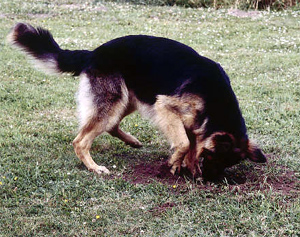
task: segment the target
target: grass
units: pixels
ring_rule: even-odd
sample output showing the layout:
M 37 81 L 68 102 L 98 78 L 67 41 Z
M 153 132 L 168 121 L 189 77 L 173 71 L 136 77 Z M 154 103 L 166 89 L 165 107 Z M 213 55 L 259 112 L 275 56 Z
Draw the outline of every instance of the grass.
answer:
M 299 11 L 261 12 L 256 16 L 243 18 L 230 15 L 228 10 L 188 9 L 177 7 L 146 6 L 97 1 L 93 2 L 69 0 L 37 1 L 2 0 L 0 4 L 0 107 L 0 230 L 1 236 L 89 236 L 94 235 L 109 236 L 124 235 L 169 236 L 296 236 L 300 234 L 300 158 L 300 102 L 300 69 Z M 145 146 L 138 150 L 129 148 L 119 141 L 107 135 L 97 138 L 91 151 L 96 161 L 106 165 L 114 174 L 108 177 L 98 177 L 87 171 L 75 156 L 71 143 L 77 132 L 76 108 L 74 95 L 77 89 L 78 80 L 66 75 L 59 77 L 45 75 L 33 69 L 25 56 L 5 43 L 5 37 L 14 23 L 23 21 L 50 29 L 61 47 L 71 49 L 92 49 L 111 39 L 128 34 L 147 34 L 171 38 L 189 45 L 201 54 L 221 63 L 230 77 L 248 127 L 249 136 L 257 141 L 269 158 L 268 165 L 263 166 L 245 162 L 233 170 L 238 174 L 246 174 L 246 181 L 242 184 L 217 183 L 199 184 L 187 180 L 178 182 L 175 178 L 165 182 L 149 175 L 144 182 L 135 182 L 127 177 L 136 175 L 135 166 L 143 162 L 150 165 L 169 155 L 168 145 L 163 137 L 146 121 L 134 114 L 124 120 L 122 127 L 139 138 Z
M 113 2 L 117 2 L 122 3 L 127 2 L 135 4 L 143 5 L 166 6 L 174 6 L 174 5 L 183 7 L 192 8 L 200 8 L 198 7 L 212 8 L 212 7 L 216 9 L 221 8 L 236 8 L 244 10 L 254 9 L 257 10 L 272 10 L 295 9 L 299 9 L 299 0 L 270 0 L 266 1 L 258 0 L 112 0 Z M 97 0 L 94 1 L 98 2 Z M 105 1 L 111 1 L 107 0 Z

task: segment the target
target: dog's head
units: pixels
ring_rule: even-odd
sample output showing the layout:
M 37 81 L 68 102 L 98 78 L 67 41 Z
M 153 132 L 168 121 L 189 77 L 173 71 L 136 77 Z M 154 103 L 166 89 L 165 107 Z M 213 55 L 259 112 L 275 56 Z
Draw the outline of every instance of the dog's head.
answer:
M 266 158 L 263 154 L 261 150 L 258 148 L 251 142 L 247 138 L 237 139 L 232 135 L 228 133 L 222 132 L 216 132 L 204 140 L 200 155 L 203 159 L 202 168 L 202 175 L 205 180 L 212 180 L 218 178 L 219 175 L 222 174 L 225 168 L 230 167 L 237 164 L 241 161 L 248 158 L 252 161 L 259 163 L 263 163 L 266 162 Z

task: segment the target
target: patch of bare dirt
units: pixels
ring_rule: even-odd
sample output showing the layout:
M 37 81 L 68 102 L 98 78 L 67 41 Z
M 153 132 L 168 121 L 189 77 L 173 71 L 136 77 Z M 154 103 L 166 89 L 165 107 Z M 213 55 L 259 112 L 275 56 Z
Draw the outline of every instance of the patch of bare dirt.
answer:
M 193 187 L 202 190 L 212 190 L 219 191 L 223 190 L 224 185 L 230 189 L 228 190 L 239 192 L 244 192 L 258 190 L 265 191 L 269 190 L 273 192 L 291 197 L 300 197 L 300 180 L 294 172 L 283 166 L 278 165 L 273 161 L 269 159 L 268 163 L 264 165 L 254 164 L 241 164 L 225 171 L 224 175 L 214 182 L 203 182 L 202 178 L 192 179 L 186 172 L 179 175 L 173 175 L 170 173 L 165 161 L 159 160 L 155 162 L 147 163 L 140 163 L 129 168 L 127 173 L 123 174 L 123 178 L 132 183 L 137 184 L 148 184 L 154 181 L 169 185 L 172 190 L 175 185 L 178 190 L 181 188 L 186 190 L 188 183 L 193 183 Z
M 131 167 L 129 173 L 124 174 L 124 178 L 128 181 L 129 181 L 135 184 L 143 184 L 152 183 L 154 180 L 162 183 L 170 185 L 181 184 L 185 184 L 186 182 L 185 177 L 181 175 L 171 175 L 170 170 L 165 161 L 159 160 L 151 163 L 140 163 L 136 165 Z

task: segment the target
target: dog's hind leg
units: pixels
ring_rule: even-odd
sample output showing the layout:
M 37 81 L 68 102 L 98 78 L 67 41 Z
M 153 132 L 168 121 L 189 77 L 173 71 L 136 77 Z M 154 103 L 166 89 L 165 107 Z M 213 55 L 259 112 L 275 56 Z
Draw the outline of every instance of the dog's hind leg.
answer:
M 97 165 L 93 160 L 89 152 L 93 141 L 96 137 L 100 135 L 104 132 L 108 132 L 110 133 L 116 129 L 114 128 L 118 128 L 119 123 L 122 118 L 122 111 L 124 111 L 124 104 L 119 102 L 114 104 L 108 109 L 107 113 L 101 113 L 102 116 L 99 116 L 99 113 L 87 120 L 87 122 L 82 127 L 79 133 L 73 142 L 73 144 L 76 154 L 89 170 L 94 172 L 98 174 L 105 173 L 109 173 L 109 171 L 106 167 Z M 133 137 L 125 133 L 119 129 L 118 132 L 123 139 L 126 135 L 128 139 L 132 139 L 138 140 Z
M 120 128 L 119 123 L 118 123 L 109 131 L 108 131 L 110 135 L 111 135 L 118 138 L 123 141 L 126 145 L 129 145 L 134 148 L 138 148 L 142 147 L 142 143 L 136 138 L 130 134 L 125 132 Z M 120 121 L 125 117 L 135 111 L 136 109 L 135 105 L 130 103 L 130 98 L 128 101 L 128 106 L 125 111 L 123 115 L 121 116 Z
M 137 139 L 133 136 L 127 133 L 126 133 L 120 129 L 119 125 L 118 125 L 108 132 L 113 136 L 116 137 L 125 142 L 125 144 L 129 145 L 134 148 L 138 148 L 142 147 L 142 143 Z
M 91 119 L 87 124 L 83 126 L 76 138 L 74 139 L 73 144 L 75 152 L 79 159 L 82 161 L 89 171 L 92 171 L 98 174 L 104 173 L 108 174 L 109 170 L 104 166 L 100 166 L 95 163 L 91 156 L 89 151 L 91 147 L 93 140 L 99 135 L 104 132 L 105 132 L 105 127 L 104 123 L 107 121 L 98 121 Z
M 93 74 L 89 75 L 82 74 L 78 94 L 78 109 L 81 126 L 79 133 L 73 142 L 74 149 L 76 154 L 89 170 L 98 174 L 105 173 L 109 173 L 109 171 L 106 167 L 97 165 L 92 158 L 89 151 L 92 145 L 93 140 L 104 132 L 110 132 L 115 130 L 126 113 L 129 103 L 127 89 L 121 78 L 110 76 L 112 77 L 97 77 Z M 120 137 L 124 137 L 125 133 L 119 130 Z

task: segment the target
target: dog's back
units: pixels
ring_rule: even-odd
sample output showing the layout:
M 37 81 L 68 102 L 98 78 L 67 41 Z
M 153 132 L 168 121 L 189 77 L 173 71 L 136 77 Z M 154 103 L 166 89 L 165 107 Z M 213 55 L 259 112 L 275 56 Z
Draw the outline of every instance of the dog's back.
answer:
M 139 35 L 134 36 L 128 36 L 116 39 L 102 45 L 93 52 L 94 62 L 99 74 L 110 74 L 119 73 L 124 80 L 128 88 L 133 91 L 136 97 L 144 103 L 153 104 L 157 101 L 157 95 L 180 96 L 185 93 L 196 95 L 202 98 L 206 104 L 206 111 L 199 111 L 199 117 L 205 117 L 202 113 L 206 113 L 210 122 L 206 130 L 208 135 L 217 130 L 230 132 L 241 138 L 246 136 L 246 129 L 244 121 L 239 110 L 238 103 L 230 85 L 229 79 L 227 75 L 219 64 L 211 60 L 200 55 L 190 47 L 175 41 L 164 38 Z
M 187 87 L 188 81 L 202 84 L 211 83 L 217 85 L 222 84 L 229 89 L 229 83 L 223 83 L 227 82 L 221 73 L 220 66 L 211 60 L 201 56 L 191 48 L 178 42 L 164 38 L 140 35 L 134 35 L 116 39 L 102 45 L 94 51 L 95 62 L 95 66 L 100 72 L 109 73 L 114 73 L 119 72 L 131 89 L 135 90 L 141 100 L 148 103 L 154 103 L 157 95 L 161 94 L 168 95 L 172 95 L 183 92 Z M 198 85 L 194 92 L 203 95 L 208 92 L 206 86 Z

